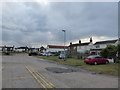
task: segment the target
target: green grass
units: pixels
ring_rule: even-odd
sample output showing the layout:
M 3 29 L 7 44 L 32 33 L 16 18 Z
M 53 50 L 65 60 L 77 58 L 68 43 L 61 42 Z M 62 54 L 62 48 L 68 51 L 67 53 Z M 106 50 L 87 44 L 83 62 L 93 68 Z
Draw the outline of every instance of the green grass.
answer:
M 50 57 L 44 56 L 36 56 L 39 58 L 50 60 L 57 62 L 60 62 L 58 63 L 68 65 L 81 68 L 91 71 L 94 71 L 98 73 L 108 74 L 113 75 L 118 75 L 118 63 L 113 63 L 98 65 L 92 65 L 86 64 L 85 65 L 84 60 L 77 59 L 73 58 L 69 58 L 65 61 L 62 59 L 58 59 L 58 57 L 54 56 L 48 56 Z

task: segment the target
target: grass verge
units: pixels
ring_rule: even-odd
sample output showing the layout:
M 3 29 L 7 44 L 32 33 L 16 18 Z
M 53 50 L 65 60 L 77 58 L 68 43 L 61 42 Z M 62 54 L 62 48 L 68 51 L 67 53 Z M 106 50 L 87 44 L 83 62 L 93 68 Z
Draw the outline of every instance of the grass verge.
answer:
M 94 71 L 98 73 L 104 74 L 108 74 L 117 76 L 118 74 L 118 63 L 112 63 L 106 64 L 96 65 L 92 65 L 86 64 L 85 65 L 84 60 L 77 59 L 73 58 L 69 58 L 65 61 L 62 59 L 58 59 L 58 57 L 56 56 L 48 56 L 50 57 L 44 56 L 36 56 L 36 57 L 44 59 L 51 60 L 56 62 L 60 62 L 58 63 L 68 65 L 81 68 L 91 71 Z

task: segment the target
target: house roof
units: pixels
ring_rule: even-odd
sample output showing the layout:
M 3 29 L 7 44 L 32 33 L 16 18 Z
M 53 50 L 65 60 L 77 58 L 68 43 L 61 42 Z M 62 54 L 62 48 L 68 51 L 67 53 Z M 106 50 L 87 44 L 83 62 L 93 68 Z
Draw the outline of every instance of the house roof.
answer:
M 59 46 L 53 45 L 48 45 L 49 48 L 57 48 L 62 49 L 65 47 L 63 46 Z M 67 47 L 68 49 L 68 46 L 65 46 L 66 49 Z
M 19 48 L 15 48 L 18 49 L 28 49 L 28 47 L 17 47 Z
M 8 46 L 0 46 L 0 48 L 12 48 L 14 47 Z
M 97 42 L 93 45 L 98 44 L 105 44 L 110 43 L 114 43 L 118 40 L 106 40 L 108 41 L 103 41 Z
M 91 43 L 89 42 L 85 43 L 80 43 L 69 45 L 72 46 L 82 46 L 89 45 Z
M 3 48 L 5 46 L 0 46 L 0 48 Z

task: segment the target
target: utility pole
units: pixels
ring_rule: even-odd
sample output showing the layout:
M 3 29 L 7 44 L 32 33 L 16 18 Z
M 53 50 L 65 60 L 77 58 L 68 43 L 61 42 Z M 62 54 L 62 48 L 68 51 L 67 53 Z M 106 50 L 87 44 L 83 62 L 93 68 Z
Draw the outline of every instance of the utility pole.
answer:
M 64 60 L 66 60 L 66 55 L 65 48 L 66 36 L 66 30 L 62 30 L 64 33 L 64 53 L 65 57 Z

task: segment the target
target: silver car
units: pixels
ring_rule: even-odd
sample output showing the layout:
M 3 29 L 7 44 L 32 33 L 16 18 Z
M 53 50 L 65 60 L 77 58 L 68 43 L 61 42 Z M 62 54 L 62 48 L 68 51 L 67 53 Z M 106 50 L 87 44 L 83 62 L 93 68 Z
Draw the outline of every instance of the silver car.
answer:
M 59 55 L 59 59 L 65 59 L 65 55 L 66 54 L 62 53 Z

